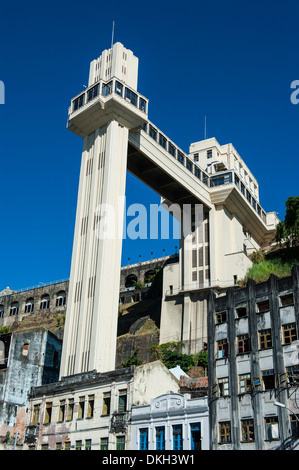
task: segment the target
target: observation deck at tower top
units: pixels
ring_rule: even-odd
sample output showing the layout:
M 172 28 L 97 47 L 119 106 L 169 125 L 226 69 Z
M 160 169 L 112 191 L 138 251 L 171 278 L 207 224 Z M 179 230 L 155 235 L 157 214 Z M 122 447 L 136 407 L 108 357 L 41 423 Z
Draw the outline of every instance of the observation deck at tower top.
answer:
M 209 210 L 214 205 L 224 205 L 231 212 L 235 213 L 242 221 L 246 229 L 261 243 L 269 243 L 273 238 L 278 220 L 275 212 L 266 213 L 262 208 L 256 196 L 240 177 L 235 168 L 230 168 L 224 165 L 212 175 L 190 156 L 184 152 L 148 119 L 148 99 L 115 77 L 111 77 L 108 81 L 100 80 L 87 88 L 72 99 L 68 114 L 67 128 L 83 138 L 114 119 L 129 129 L 128 158 L 127 169 L 138 178 L 172 204 L 190 204 L 203 203 Z

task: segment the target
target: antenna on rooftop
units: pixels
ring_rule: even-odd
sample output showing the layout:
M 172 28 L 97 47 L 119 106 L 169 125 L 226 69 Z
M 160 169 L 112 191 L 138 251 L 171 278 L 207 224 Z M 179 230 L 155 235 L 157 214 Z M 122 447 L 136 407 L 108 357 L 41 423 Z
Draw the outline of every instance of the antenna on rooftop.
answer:
M 207 137 L 206 128 L 206 115 L 205 117 L 205 122 L 204 135 L 204 139 L 208 138 Z
M 112 26 L 112 35 L 111 44 L 111 48 L 112 50 L 114 39 L 114 31 L 115 21 L 113 21 Z

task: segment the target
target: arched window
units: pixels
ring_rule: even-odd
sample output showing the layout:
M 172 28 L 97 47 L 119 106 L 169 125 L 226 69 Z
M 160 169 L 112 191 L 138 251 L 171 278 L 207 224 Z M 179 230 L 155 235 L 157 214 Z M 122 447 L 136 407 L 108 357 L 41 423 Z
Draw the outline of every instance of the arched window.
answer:
M 50 305 L 50 298 L 48 294 L 44 294 L 41 298 L 40 309 L 48 309 Z
M 24 308 L 25 313 L 28 313 L 33 312 L 34 308 L 34 299 L 32 298 L 28 298 L 25 302 L 25 310 Z
M 154 270 L 150 270 L 146 272 L 144 276 L 144 283 L 146 284 L 152 282 L 152 279 L 155 274 L 155 271 Z
M 60 291 L 57 293 L 56 302 L 56 307 L 64 306 L 66 303 L 66 295 L 65 291 Z
M 10 316 L 17 315 L 19 310 L 19 303 L 17 302 L 13 302 L 10 307 Z
M 4 306 L 2 303 L 0 306 L 0 318 L 3 318 L 4 316 Z
M 126 288 L 133 287 L 135 282 L 137 282 L 137 276 L 133 274 L 131 274 L 127 276 L 125 280 L 125 286 Z

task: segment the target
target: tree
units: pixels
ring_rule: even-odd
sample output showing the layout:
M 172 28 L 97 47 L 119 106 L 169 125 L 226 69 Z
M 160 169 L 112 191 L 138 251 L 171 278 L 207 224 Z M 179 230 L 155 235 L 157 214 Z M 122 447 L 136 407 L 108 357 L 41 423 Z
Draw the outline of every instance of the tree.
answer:
M 292 247 L 299 246 L 299 196 L 295 197 L 292 196 L 288 198 L 285 204 L 286 208 L 286 212 L 284 221 L 279 222 L 276 228 L 276 240 L 281 246 L 284 242 L 287 247 Z

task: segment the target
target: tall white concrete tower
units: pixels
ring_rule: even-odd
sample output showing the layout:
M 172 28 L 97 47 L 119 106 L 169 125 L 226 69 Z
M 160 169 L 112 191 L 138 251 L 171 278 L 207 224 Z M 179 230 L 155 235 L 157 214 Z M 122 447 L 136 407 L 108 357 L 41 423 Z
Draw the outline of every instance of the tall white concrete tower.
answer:
M 79 185 L 68 302 L 60 377 L 92 370 L 103 372 L 114 369 L 116 348 L 122 236 L 129 130 L 140 127 L 147 121 L 147 100 L 137 92 L 138 59 L 120 43 L 115 43 L 112 48 L 103 52 L 99 58 L 90 63 L 89 87 L 74 98 L 69 109 L 68 126 L 70 130 L 83 138 L 83 149 Z M 107 233 L 107 219 L 110 223 Z M 111 226 L 115 229 L 112 233 Z

